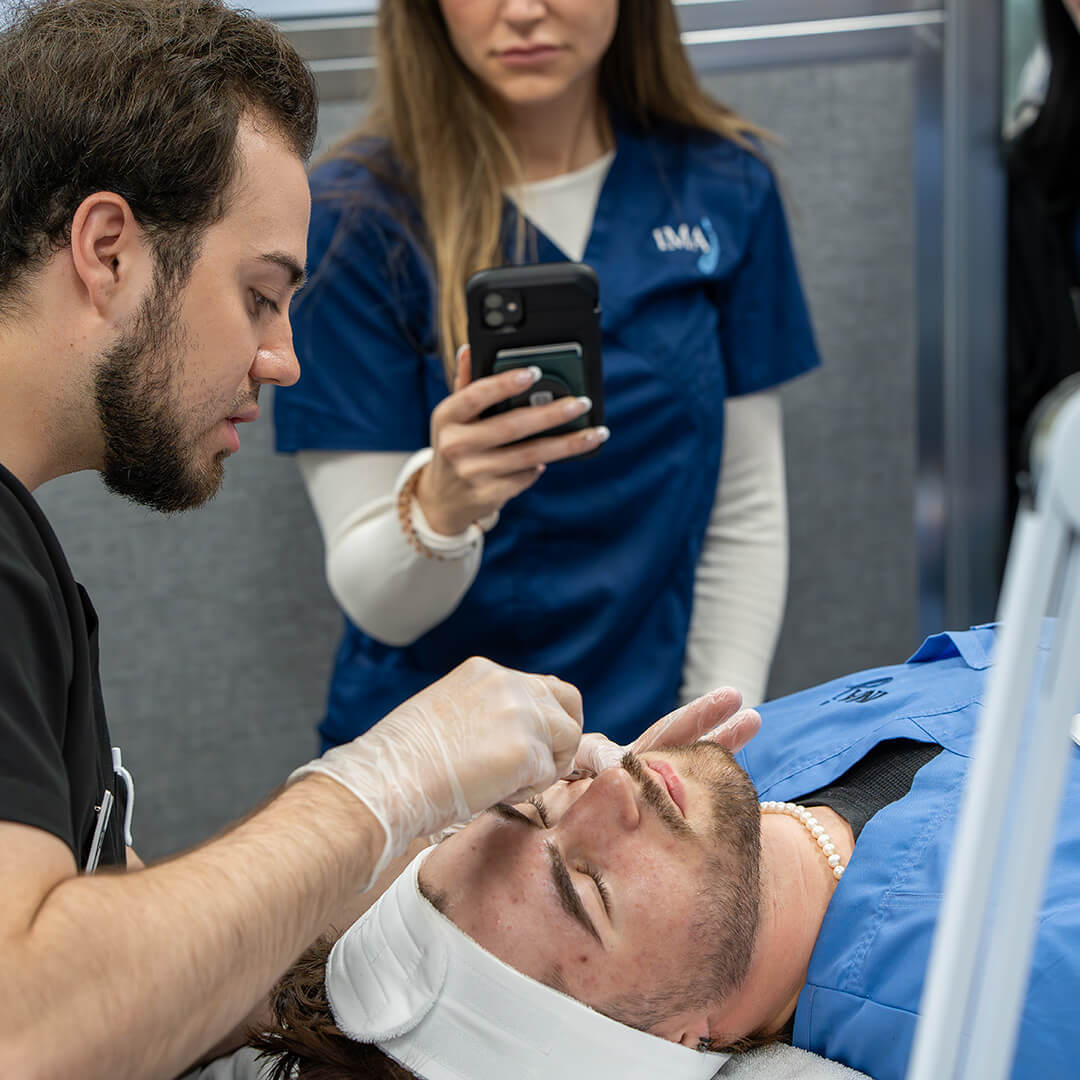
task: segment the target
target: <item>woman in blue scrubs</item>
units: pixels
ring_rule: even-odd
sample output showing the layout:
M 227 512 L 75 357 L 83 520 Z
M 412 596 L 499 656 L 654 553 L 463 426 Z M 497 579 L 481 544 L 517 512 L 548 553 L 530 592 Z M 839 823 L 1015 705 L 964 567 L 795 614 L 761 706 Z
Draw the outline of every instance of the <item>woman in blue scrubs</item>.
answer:
M 469 655 L 483 654 L 512 667 L 558 674 L 582 689 L 587 725 L 623 742 L 675 705 L 723 682 L 739 687 L 750 704 L 762 698 L 786 591 L 787 531 L 779 384 L 816 366 L 818 359 L 775 179 L 757 147 L 756 129 L 700 90 L 681 44 L 671 0 L 383 0 L 378 19 L 378 82 L 369 119 L 312 173 L 311 282 L 292 311 L 301 382 L 275 396 L 277 448 L 297 455 L 327 546 L 327 580 L 347 616 L 321 732 L 325 746 L 347 740 Z M 513 445 L 519 436 L 551 428 L 589 405 L 565 400 L 481 421 L 485 406 L 521 392 L 514 372 L 469 382 L 463 287 L 468 274 L 490 265 L 567 260 L 586 261 L 598 274 L 603 317 L 605 427 Z

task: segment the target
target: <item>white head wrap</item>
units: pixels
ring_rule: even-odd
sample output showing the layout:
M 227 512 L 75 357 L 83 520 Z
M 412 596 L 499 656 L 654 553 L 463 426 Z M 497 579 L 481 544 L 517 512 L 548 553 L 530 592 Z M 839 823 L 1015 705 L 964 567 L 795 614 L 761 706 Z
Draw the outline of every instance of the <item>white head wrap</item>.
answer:
M 476 943 L 433 907 L 419 890 L 418 872 L 430 849 L 420 854 L 379 900 L 333 946 L 326 969 L 326 991 L 338 1028 L 354 1040 L 374 1043 L 397 1062 L 428 1080 L 589 1080 L 612 1075 L 627 1080 L 710 1080 L 727 1060 L 727 1055 L 701 1052 L 625 1026 L 511 968 Z

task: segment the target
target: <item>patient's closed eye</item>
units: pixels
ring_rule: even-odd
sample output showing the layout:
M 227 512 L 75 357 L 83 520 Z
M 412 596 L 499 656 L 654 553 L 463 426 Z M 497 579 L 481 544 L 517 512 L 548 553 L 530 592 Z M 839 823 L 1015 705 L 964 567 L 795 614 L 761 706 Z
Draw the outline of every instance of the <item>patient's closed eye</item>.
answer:
M 608 886 L 599 870 L 586 861 L 583 865 L 581 871 L 591 878 L 594 882 L 598 891 L 600 900 L 609 919 L 611 915 L 610 894 Z
M 586 913 L 571 880 L 569 870 L 559 848 L 549 840 L 546 845 L 556 887 L 565 909 L 579 921 L 600 942 L 601 938 L 594 925 Z M 551 829 L 551 823 L 548 809 L 540 795 L 534 795 L 526 802 L 536 811 L 537 821 L 514 806 L 505 803 L 497 804 L 490 808 L 490 812 L 506 820 L 520 822 L 538 829 Z M 607 917 L 611 918 L 610 890 L 600 871 L 585 859 L 574 865 L 575 872 L 590 877 L 595 885 L 598 899 Z
M 578 871 L 583 873 L 592 879 L 596 887 L 601 902 L 607 915 L 611 916 L 610 890 L 600 871 L 585 860 Z M 532 795 L 528 801 L 537 812 L 542 827 L 547 828 L 551 827 L 549 815 L 541 795 Z
M 540 795 L 532 795 L 528 801 L 534 808 L 537 812 L 541 823 L 544 828 L 551 828 L 550 820 L 544 803 Z

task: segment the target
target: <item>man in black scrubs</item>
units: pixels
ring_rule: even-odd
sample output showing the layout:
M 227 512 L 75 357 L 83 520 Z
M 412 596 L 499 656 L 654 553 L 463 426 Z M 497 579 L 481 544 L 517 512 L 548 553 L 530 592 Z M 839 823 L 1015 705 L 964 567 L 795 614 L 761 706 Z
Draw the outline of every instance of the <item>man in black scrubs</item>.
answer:
M 97 618 L 31 492 L 51 478 L 81 469 L 97 469 L 113 491 L 163 512 L 199 506 L 218 490 L 225 457 L 239 449 L 238 424 L 255 419 L 262 384 L 290 385 L 299 375 L 287 316 L 290 298 L 302 281 L 310 203 L 304 165 L 315 135 L 316 97 L 311 75 L 274 26 L 210 0 L 49 0 L 22 6 L 0 34 L 0 717 L 0 1077 L 172 1077 L 227 1038 L 291 961 L 332 920 L 339 920 L 382 867 L 414 838 L 470 815 L 514 791 L 550 781 L 569 768 L 583 724 L 577 691 L 551 677 L 526 676 L 474 659 L 396 710 L 366 736 L 297 771 L 277 798 L 212 844 L 149 869 L 124 855 L 124 785 L 115 773 L 97 671 Z

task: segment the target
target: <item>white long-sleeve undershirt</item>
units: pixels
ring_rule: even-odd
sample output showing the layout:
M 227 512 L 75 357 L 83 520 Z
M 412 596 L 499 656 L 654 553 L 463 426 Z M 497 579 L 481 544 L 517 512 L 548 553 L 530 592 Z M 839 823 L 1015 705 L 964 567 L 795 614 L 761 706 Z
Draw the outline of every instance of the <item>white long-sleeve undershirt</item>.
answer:
M 686 702 L 719 685 L 733 685 L 742 692 L 745 705 L 756 705 L 764 699 L 768 674 L 780 629 L 786 600 L 789 550 L 785 464 L 781 400 L 776 390 L 728 399 L 725 405 L 724 451 L 716 496 L 695 573 L 693 612 L 682 673 L 681 698 Z
M 725 407 L 725 444 L 719 484 L 695 578 L 693 615 L 684 663 L 681 696 L 687 700 L 723 683 L 739 687 L 748 705 L 761 701 L 783 611 L 787 572 L 787 524 L 781 408 L 778 393 L 770 391 L 727 400 Z M 396 494 L 404 474 L 425 459 L 404 453 L 304 451 L 296 455 L 326 544 L 327 577 L 332 593 L 353 622 L 370 636 L 392 645 L 405 646 L 447 618 L 457 607 L 480 570 L 483 536 L 476 528 L 454 539 L 435 535 L 414 509 L 413 526 L 429 547 L 437 544 L 443 559 L 426 558 L 409 544 L 398 521 Z

